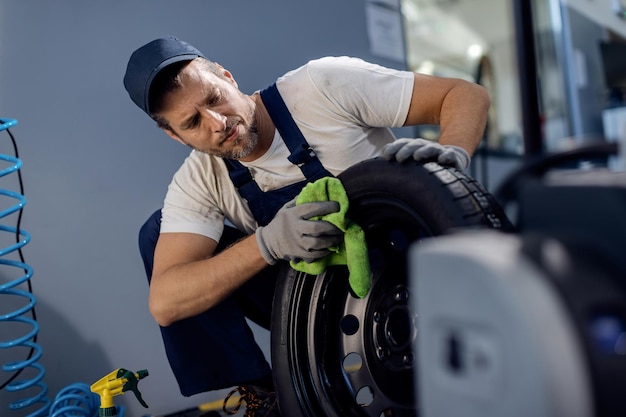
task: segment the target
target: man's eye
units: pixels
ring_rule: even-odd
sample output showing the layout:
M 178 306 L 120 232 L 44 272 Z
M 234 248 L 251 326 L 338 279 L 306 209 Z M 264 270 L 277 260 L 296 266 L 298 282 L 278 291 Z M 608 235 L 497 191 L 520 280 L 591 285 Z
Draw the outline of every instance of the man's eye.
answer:
M 208 104 L 212 106 L 213 106 L 219 103 L 221 99 L 221 95 L 220 94 L 216 94 L 216 95 L 211 96 L 208 101 Z
M 199 117 L 195 116 L 197 117 L 195 117 L 189 121 L 185 128 L 187 129 L 187 130 L 196 128 L 198 126 L 199 122 Z

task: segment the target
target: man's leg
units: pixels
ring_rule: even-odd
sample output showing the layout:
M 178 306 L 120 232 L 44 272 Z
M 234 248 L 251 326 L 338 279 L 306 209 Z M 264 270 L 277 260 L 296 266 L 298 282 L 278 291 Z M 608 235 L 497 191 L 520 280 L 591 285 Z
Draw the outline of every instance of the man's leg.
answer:
M 244 317 L 249 314 L 251 319 L 260 325 L 269 329 L 269 325 L 272 300 L 277 273 L 277 268 L 267 268 L 242 287 L 231 297 L 210 310 L 193 317 L 179 321 L 167 327 L 160 327 L 168 359 L 183 395 L 188 396 L 201 392 L 261 381 L 271 381 L 271 370 Z M 152 215 L 140 229 L 139 238 L 140 251 L 149 282 L 152 273 L 154 250 L 160 228 L 160 210 Z M 224 234 L 218 245 L 218 252 L 243 237 L 241 233 L 230 227 L 225 227 Z

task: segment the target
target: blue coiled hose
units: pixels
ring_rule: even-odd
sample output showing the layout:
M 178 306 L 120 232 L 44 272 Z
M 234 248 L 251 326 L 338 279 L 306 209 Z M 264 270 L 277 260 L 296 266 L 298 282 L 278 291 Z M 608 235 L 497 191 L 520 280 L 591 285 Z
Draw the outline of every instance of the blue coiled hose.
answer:
M 0 349 L 21 348 L 28 348 L 29 352 L 28 357 L 23 360 L 2 364 L 2 370 L 13 374 L 10 378 L 0 386 L 0 391 L 4 387 L 8 392 L 38 391 L 34 396 L 15 401 L 9 404 L 10 410 L 18 410 L 33 406 L 40 405 L 37 410 L 28 415 L 28 417 L 94 417 L 98 416 L 99 402 L 98 396 L 90 391 L 89 386 L 81 383 L 73 384 L 60 391 L 52 403 L 47 397 L 48 389 L 44 382 L 45 370 L 38 362 L 42 355 L 42 348 L 36 341 L 39 330 L 35 312 L 36 298 L 32 291 L 30 280 L 34 271 L 24 260 L 21 249 L 30 241 L 30 234 L 20 228 L 21 212 L 26 202 L 23 192 L 20 171 L 22 163 L 18 156 L 15 141 L 9 129 L 17 125 L 17 120 L 0 118 L 0 132 L 6 130 L 13 142 L 15 156 L 0 154 L 0 161 L 8 162 L 10 167 L 0 170 L 0 178 L 13 173 L 18 173 L 21 193 L 0 188 L 0 195 L 15 203 L 0 212 L 0 222 L 11 214 L 18 213 L 17 228 L 0 223 L 0 233 L 10 233 L 16 236 L 16 243 L 0 249 L 0 268 L 14 268 L 19 271 L 23 271 L 22 275 L 0 286 L 0 298 L 15 297 L 26 299 L 26 305 L 11 312 L 0 314 L 0 323 L 22 323 L 31 327 L 27 334 L 12 340 L 0 340 Z M 32 373 L 34 369 L 35 376 L 25 380 L 18 380 L 17 377 L 24 371 Z M 8 259 L 8 255 L 19 254 L 19 260 Z M 118 407 L 118 416 L 123 417 L 124 407 Z M 28 285 L 28 292 L 17 287 L 24 284 Z M 29 312 L 32 317 L 25 317 Z M 0 409 L 0 416 L 4 414 Z
M 30 236 L 27 232 L 16 227 L 0 224 L 0 232 L 13 233 L 16 237 L 16 243 L 0 249 L 0 265 L 4 270 L 13 268 L 23 271 L 23 275 L 0 286 L 0 296 L 19 297 L 27 300 L 26 305 L 16 310 L 0 316 L 0 322 L 24 323 L 30 326 L 30 332 L 16 339 L 5 341 L 0 341 L 0 348 L 5 349 L 19 347 L 27 347 L 30 353 L 25 360 L 7 363 L 2 366 L 3 371 L 12 372 L 13 376 L 6 385 L 6 390 L 10 392 L 22 391 L 28 389 L 39 389 L 38 393 L 32 397 L 15 401 L 9 404 L 9 408 L 14 410 L 21 409 L 37 404 L 42 404 L 38 410 L 29 416 L 46 416 L 51 403 L 46 396 L 48 390 L 43 381 L 45 373 L 44 368 L 37 363 L 43 351 L 36 341 L 39 328 L 35 318 L 25 317 L 26 313 L 32 312 L 36 303 L 36 299 L 32 292 L 23 290 L 16 287 L 29 281 L 33 274 L 32 268 L 24 262 L 21 253 L 21 248 L 30 241 Z M 21 211 L 26 203 L 26 199 L 22 194 L 8 190 L 0 189 L 0 195 L 7 198 L 15 204 L 0 212 L 0 221 L 11 214 Z M 22 164 L 18 157 L 0 154 L 0 160 L 10 163 L 8 167 L 0 170 L 0 178 L 19 171 Z M 16 377 L 27 369 L 34 369 L 36 373 L 35 377 L 27 380 L 17 380 Z M 0 131 L 7 130 L 17 124 L 17 120 L 7 119 L 1 119 Z M 19 253 L 21 261 L 6 258 L 17 251 Z
M 90 391 L 90 387 L 82 383 L 77 383 L 68 386 L 60 391 L 55 399 L 50 410 L 49 417 L 94 417 L 98 416 L 99 402 L 98 396 Z M 124 416 L 118 412 L 118 417 Z

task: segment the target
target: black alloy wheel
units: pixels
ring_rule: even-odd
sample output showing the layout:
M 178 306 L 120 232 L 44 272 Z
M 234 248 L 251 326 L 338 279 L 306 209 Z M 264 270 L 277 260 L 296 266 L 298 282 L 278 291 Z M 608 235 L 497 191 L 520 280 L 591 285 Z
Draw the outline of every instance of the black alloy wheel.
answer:
M 272 319 L 271 350 L 274 377 L 282 415 L 292 417 L 335 417 L 358 416 L 383 417 L 406 417 L 420 415 L 414 380 L 417 363 L 413 346 L 418 333 L 415 313 L 409 308 L 412 295 L 407 272 L 407 252 L 413 243 L 460 228 L 474 227 L 506 230 L 513 227 L 500 206 L 480 184 L 462 172 L 433 162 L 400 164 L 377 158 L 353 166 L 339 175 L 350 200 L 349 218 L 364 229 L 369 253 L 372 276 L 372 287 L 367 296 L 361 299 L 353 294 L 348 283 L 347 267 L 334 266 L 317 276 L 297 272 L 285 264 L 276 289 Z

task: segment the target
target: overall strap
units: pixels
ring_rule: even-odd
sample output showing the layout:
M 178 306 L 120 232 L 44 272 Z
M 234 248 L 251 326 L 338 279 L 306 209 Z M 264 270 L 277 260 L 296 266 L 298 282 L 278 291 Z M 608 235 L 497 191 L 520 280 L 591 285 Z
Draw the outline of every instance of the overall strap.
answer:
M 275 83 L 260 92 L 260 95 L 269 114 L 287 147 L 291 153 L 287 160 L 299 167 L 308 181 L 312 182 L 320 178 L 331 175 L 322 165 L 315 153 L 308 143 L 293 119 L 277 88 Z
M 253 179 L 250 171 L 237 160 L 225 159 L 224 161 L 229 172 L 229 176 L 235 187 L 243 198 L 250 202 L 257 199 L 263 193 L 257 183 Z
M 278 91 L 275 83 L 259 93 L 271 118 L 290 152 L 289 161 L 298 166 L 309 183 L 326 176 L 333 176 L 323 166 L 297 126 Z M 253 202 L 263 201 L 263 193 L 252 177 L 248 169 L 238 161 L 225 159 L 231 180 L 242 197 L 246 199 L 254 212 Z

